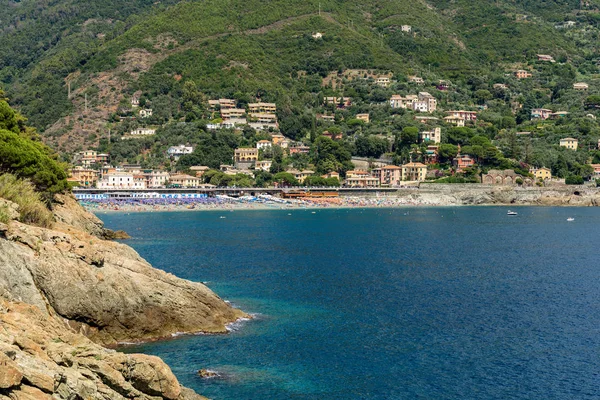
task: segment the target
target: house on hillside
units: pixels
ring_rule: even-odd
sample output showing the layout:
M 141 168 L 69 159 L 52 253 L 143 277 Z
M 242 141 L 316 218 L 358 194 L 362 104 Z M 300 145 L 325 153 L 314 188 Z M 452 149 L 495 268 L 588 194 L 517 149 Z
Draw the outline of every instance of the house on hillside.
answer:
M 589 86 L 587 83 L 583 82 L 573 83 L 573 89 L 578 90 L 584 91 L 588 90 Z
M 540 167 L 542 168 L 530 168 L 529 172 L 534 175 L 535 178 L 539 180 L 540 178 L 543 182 L 552 178 L 551 171 L 551 169 L 544 167 Z
M 409 33 L 413 30 L 412 29 L 411 25 L 401 25 L 401 32 L 405 32 Z
M 551 62 L 555 62 L 554 58 L 550 55 L 540 54 L 537 55 L 537 59 L 538 61 Z
M 453 165 L 456 169 L 456 172 L 461 172 L 465 169 L 471 167 L 475 165 L 475 161 L 471 156 L 467 155 L 462 155 L 458 154 L 453 160 Z
M 368 113 L 361 113 L 356 115 L 356 118 L 366 123 L 368 123 L 370 122 L 370 118 Z
M 440 127 L 436 127 L 431 131 L 423 131 L 419 133 L 419 137 L 421 141 L 422 142 L 429 141 L 435 143 L 440 143 L 441 141 L 441 129 Z
M 391 186 L 396 186 L 401 184 L 402 178 L 402 167 L 397 166 L 393 165 L 388 165 L 383 167 L 372 169 L 372 175 L 380 180 L 380 185 Z
M 549 118 L 552 113 L 552 110 L 548 109 L 540 108 L 536 108 L 531 110 L 531 118 L 534 119 L 538 119 L 545 120 Z
M 426 177 L 427 173 L 427 165 L 421 163 L 415 162 L 411 162 L 406 164 L 402 165 L 402 181 L 424 181 Z
M 271 148 L 272 146 L 272 142 L 268 140 L 261 140 L 257 142 L 256 147 L 256 148 L 260 150 L 261 149 L 266 150 L 264 149 Z
M 422 77 L 414 76 L 409 76 L 408 78 L 409 82 L 419 84 L 424 84 L 424 79 Z
M 559 145 L 562 147 L 566 147 L 568 149 L 576 151 L 578 147 L 578 139 L 577 139 L 569 137 L 567 138 L 560 139 Z
M 139 110 L 139 117 L 142 118 L 147 118 L 151 116 L 152 116 L 152 109 L 143 109 Z
M 518 70 L 514 72 L 516 78 L 521 79 L 531 78 L 532 76 L 533 75 L 529 72 L 525 70 Z

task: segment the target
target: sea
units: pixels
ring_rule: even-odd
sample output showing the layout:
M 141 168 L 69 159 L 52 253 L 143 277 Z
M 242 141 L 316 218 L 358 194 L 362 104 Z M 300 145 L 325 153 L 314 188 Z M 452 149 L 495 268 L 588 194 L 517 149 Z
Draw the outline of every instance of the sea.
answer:
M 195 335 L 123 348 L 124 352 L 140 352 L 160 356 L 171 368 L 181 383 L 212 399 L 600 399 L 600 208 L 512 207 L 519 215 L 507 216 L 507 207 L 386 208 L 382 209 L 317 209 L 128 213 L 98 213 L 109 229 L 125 229 L 133 238 L 125 241 L 156 267 L 186 279 L 203 282 L 225 300 L 251 314 L 253 319 L 232 324 L 227 335 Z M 208 379 L 197 376 L 200 369 L 215 371 L 218 376 Z

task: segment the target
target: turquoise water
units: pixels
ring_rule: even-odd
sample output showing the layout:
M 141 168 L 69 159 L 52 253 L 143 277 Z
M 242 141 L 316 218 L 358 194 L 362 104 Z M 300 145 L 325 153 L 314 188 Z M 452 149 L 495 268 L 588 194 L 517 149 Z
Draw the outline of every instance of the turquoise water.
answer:
M 230 335 L 213 336 L 201 335 L 136 346 L 126 350 L 158 355 L 168 363 L 183 384 L 215 399 L 600 399 L 600 265 L 596 243 L 600 236 L 600 208 L 514 208 L 520 215 L 508 218 L 506 208 L 486 207 L 359 210 L 308 210 L 99 214 L 109 228 L 127 230 L 134 238 L 126 241 L 155 266 L 190 280 L 203 281 L 220 295 L 257 318 L 235 325 Z M 219 379 L 201 379 L 195 374 L 202 367 L 220 372 Z

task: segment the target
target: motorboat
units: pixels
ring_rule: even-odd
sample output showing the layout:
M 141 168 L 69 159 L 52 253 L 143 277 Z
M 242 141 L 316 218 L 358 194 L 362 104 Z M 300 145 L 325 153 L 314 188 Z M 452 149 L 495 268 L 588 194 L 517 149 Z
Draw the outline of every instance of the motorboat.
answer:
M 507 215 L 510 216 L 514 216 L 518 215 L 518 213 L 514 211 L 508 210 Z
M 569 217 L 568 219 L 567 217 L 567 221 L 571 222 L 575 220 L 573 217 Z

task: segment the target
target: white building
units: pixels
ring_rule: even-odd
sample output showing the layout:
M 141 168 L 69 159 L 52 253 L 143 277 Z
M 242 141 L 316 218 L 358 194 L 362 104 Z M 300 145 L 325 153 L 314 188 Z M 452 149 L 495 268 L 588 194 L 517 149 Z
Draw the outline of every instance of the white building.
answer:
M 137 128 L 139 129 L 132 130 L 130 133 L 130 135 L 135 136 L 141 136 L 154 135 L 156 131 L 155 129 L 145 128 Z
M 409 25 L 401 25 L 401 31 L 404 32 L 410 32 L 412 31 L 412 27 Z
M 141 118 L 146 118 L 152 116 L 152 109 L 141 109 L 139 112 L 140 119 Z
M 131 173 L 127 172 L 113 172 L 104 175 L 97 183 L 97 187 L 100 189 L 146 189 L 146 181 L 143 175 L 135 175 Z
M 164 187 L 169 179 L 169 173 L 165 171 L 153 171 L 149 172 L 144 172 L 144 176 L 146 183 L 146 188 L 155 188 Z
M 272 144 L 271 141 L 267 140 L 261 140 L 257 142 L 256 147 L 258 149 L 263 149 L 271 148 Z
M 177 159 L 183 155 L 190 154 L 194 153 L 193 152 L 193 147 L 189 146 L 181 145 L 177 146 L 171 146 L 167 151 L 168 156 L 171 156 Z

